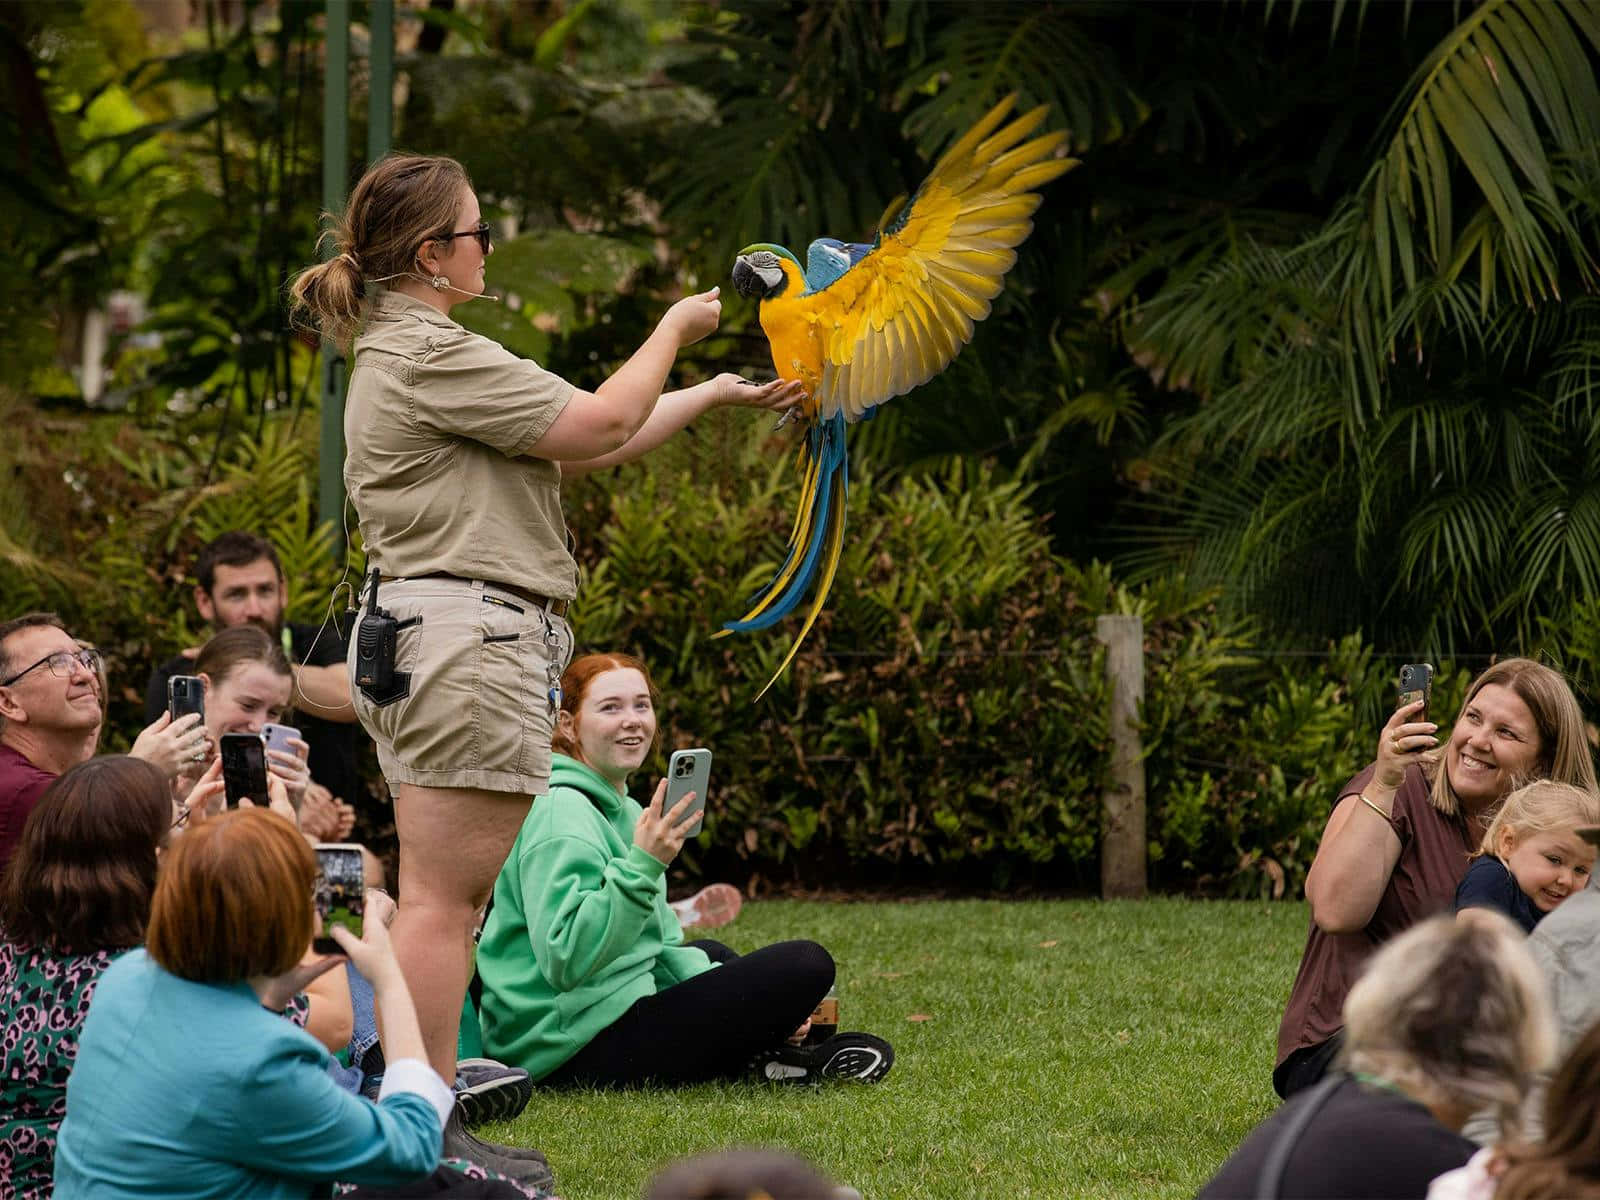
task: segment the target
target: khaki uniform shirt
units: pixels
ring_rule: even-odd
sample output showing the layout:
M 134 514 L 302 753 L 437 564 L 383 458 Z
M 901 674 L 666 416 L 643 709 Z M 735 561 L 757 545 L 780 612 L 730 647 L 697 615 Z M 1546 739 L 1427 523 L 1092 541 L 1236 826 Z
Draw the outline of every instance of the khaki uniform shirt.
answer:
M 529 456 L 530 447 L 546 432 L 570 400 L 574 386 L 407 295 L 381 289 L 356 343 L 344 419 L 347 453 L 343 474 L 369 558 L 387 576 L 445 575 L 498 582 L 562 600 L 577 595 L 577 567 L 570 552 L 559 494 L 561 475 L 558 463 Z

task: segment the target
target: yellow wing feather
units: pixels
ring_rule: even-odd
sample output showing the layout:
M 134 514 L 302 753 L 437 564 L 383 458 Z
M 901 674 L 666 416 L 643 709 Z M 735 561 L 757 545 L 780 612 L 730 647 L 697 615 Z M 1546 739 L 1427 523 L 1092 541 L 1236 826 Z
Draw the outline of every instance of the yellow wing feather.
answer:
M 1055 156 L 1068 139 L 1064 130 L 1030 138 L 1048 115 L 1043 105 L 1002 126 L 1015 101 L 1014 95 L 998 104 L 942 156 L 906 210 L 900 229 L 884 233 L 875 249 L 830 286 L 812 295 L 766 303 L 762 313 L 781 373 L 805 378 L 812 393 L 806 408 L 824 420 L 841 411 L 853 422 L 872 408 L 923 383 L 945 368 L 971 337 L 974 323 L 984 318 L 1016 258 L 1014 248 L 1028 236 L 1040 198 L 1031 191 L 1075 166 L 1076 160 Z

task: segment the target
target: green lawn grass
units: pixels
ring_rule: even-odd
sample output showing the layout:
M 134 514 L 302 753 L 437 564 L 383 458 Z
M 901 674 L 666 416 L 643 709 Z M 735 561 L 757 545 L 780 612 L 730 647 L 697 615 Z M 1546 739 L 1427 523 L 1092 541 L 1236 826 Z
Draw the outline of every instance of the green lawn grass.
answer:
M 482 1129 L 484 1136 L 545 1150 L 567 1200 L 636 1198 L 654 1167 L 675 1157 L 742 1143 L 786 1147 L 807 1157 L 872 1200 L 893 1198 L 1188 1197 L 1275 1103 L 1269 1079 L 1276 1030 L 1308 919 L 1303 905 L 1157 900 L 1141 902 L 1082 901 L 850 903 L 764 902 L 751 905 L 720 937 L 739 952 L 790 937 L 810 937 L 829 947 L 838 962 L 842 1028 L 875 1031 L 893 1041 L 898 1061 L 882 1084 L 814 1089 L 745 1083 L 629 1092 L 539 1092 L 516 1122 Z

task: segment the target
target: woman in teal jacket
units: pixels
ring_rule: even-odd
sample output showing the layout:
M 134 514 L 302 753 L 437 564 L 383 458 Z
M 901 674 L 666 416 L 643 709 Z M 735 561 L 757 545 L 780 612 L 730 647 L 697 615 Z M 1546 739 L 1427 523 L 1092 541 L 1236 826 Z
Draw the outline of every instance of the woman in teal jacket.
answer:
M 145 948 L 122 955 L 99 979 L 67 1085 L 65 1114 L 57 1144 L 54 1179 L 56 1199 L 160 1197 L 164 1200 L 286 1200 L 311 1197 L 329 1179 L 391 1187 L 428 1177 L 439 1161 L 443 1124 L 454 1106 L 450 1090 L 425 1062 L 421 1031 L 382 920 L 368 920 L 361 942 L 339 927 L 332 931 L 342 950 L 373 985 L 390 1063 L 377 1104 L 342 1089 L 328 1073 L 329 1054 L 313 1037 L 276 1015 L 313 975 L 343 962 L 338 956 L 299 965 L 313 929 L 312 888 L 318 865 L 309 846 L 289 822 L 271 811 L 245 808 L 224 813 L 185 833 L 165 858 L 152 901 Z
M 626 1086 L 649 1082 L 678 1084 L 757 1073 L 771 1079 L 799 1081 L 829 1077 L 876 1080 L 888 1071 L 893 1055 L 886 1041 L 863 1034 L 841 1034 L 808 1046 L 792 1042 L 834 980 L 834 962 L 822 947 L 810 941 L 785 941 L 740 957 L 716 942 L 684 943 L 680 925 L 666 899 L 665 872 L 683 845 L 691 795 L 664 814 L 665 779 L 645 809 L 626 794 L 626 780 L 650 754 L 656 730 L 652 690 L 643 663 L 625 654 L 581 656 L 566 669 L 549 793 L 535 801 L 497 883 L 476 960 L 483 985 L 482 1020 L 485 1051 L 551 1085 Z

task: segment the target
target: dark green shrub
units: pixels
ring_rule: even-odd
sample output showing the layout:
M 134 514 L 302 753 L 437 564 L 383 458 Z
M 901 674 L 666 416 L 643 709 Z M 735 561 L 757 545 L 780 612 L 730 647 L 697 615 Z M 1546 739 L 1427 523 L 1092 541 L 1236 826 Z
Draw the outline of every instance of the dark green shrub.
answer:
M 1156 886 L 1276 895 L 1297 893 L 1337 787 L 1365 763 L 1394 697 L 1394 664 L 1376 661 L 1354 636 L 1316 657 L 1253 657 L 1254 630 L 1218 615 L 1212 594 L 1195 594 L 1180 578 L 1127 590 L 1101 564 L 1077 565 L 1055 557 L 1025 489 L 982 468 L 951 467 L 946 474 L 877 479 L 857 469 L 844 564 L 828 608 L 788 673 L 761 702 L 753 699 L 788 647 L 782 634 L 710 640 L 777 562 L 795 496 L 786 439 L 751 439 L 736 416 L 714 419 L 644 462 L 579 483 L 570 493 L 588 578 L 574 616 L 582 649 L 629 648 L 649 661 L 664 695 L 665 748 L 704 743 L 715 750 L 713 819 L 684 862 L 707 873 L 825 884 L 878 882 L 1079 888 L 1096 886 L 1100 795 L 1108 751 L 1103 653 L 1094 638 L 1095 617 L 1108 612 L 1138 613 L 1146 625 L 1146 732 L 1151 873 Z M 1438 705 L 1465 682 L 1442 674 Z
M 844 561 L 829 605 L 790 669 L 762 701 L 753 699 L 782 659 L 798 617 L 766 635 L 712 638 L 778 561 L 796 497 L 789 437 L 752 436 L 747 413 L 712 416 L 643 462 L 569 485 L 570 513 L 587 576 L 574 619 L 582 649 L 630 649 L 647 659 L 663 692 L 661 769 L 670 747 L 705 743 L 716 753 L 708 830 L 683 855 L 688 872 L 799 885 L 1096 888 L 1100 798 L 1108 758 L 1107 689 L 1094 619 L 1105 612 L 1138 613 L 1146 628 L 1145 730 L 1151 881 L 1158 888 L 1297 895 L 1337 785 L 1365 763 L 1393 698 L 1395 663 L 1376 660 L 1355 636 L 1314 657 L 1258 654 L 1255 630 L 1219 616 L 1214 597 L 1173 578 L 1129 590 L 1102 564 L 1077 565 L 1054 556 L 1027 489 L 985 467 L 953 465 L 936 474 L 877 476 L 857 465 Z M 14 476 L 50 540 L 0 560 L 5 611 L 48 605 L 109 652 L 113 696 L 109 749 L 132 739 L 149 665 L 199 639 L 190 598 L 193 553 L 225 527 L 263 528 L 278 545 L 290 574 L 293 615 L 320 621 L 342 566 L 331 557 L 332 530 L 311 524 L 312 423 L 267 422 L 261 438 L 235 438 L 213 472 L 194 448 L 107 420 L 19 426 Z M 1441 672 L 1435 711 L 1453 713 L 1467 674 Z

